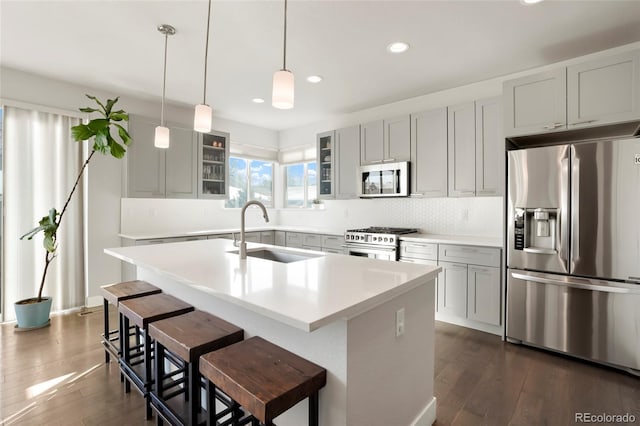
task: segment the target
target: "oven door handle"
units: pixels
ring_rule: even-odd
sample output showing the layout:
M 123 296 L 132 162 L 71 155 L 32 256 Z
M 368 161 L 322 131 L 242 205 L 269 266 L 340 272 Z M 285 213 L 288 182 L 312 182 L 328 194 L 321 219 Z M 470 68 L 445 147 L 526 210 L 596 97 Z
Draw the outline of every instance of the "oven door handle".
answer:
M 342 247 L 354 252 L 366 253 L 377 254 L 390 254 L 396 252 L 396 248 L 392 248 L 372 246 L 357 246 L 345 244 Z

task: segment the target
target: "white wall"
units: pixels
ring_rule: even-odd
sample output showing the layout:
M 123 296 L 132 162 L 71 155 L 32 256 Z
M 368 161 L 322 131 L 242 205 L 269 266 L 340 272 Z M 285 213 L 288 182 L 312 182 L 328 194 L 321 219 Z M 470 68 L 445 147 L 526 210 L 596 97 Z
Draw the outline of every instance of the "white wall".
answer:
M 88 186 L 87 217 L 87 294 L 87 305 L 94 305 L 101 302 L 99 295 L 99 286 L 120 281 L 120 262 L 103 254 L 102 250 L 106 247 L 116 247 L 122 245 L 118 236 L 121 226 L 121 216 L 120 205 L 123 169 L 126 165 L 125 161 L 120 161 L 110 157 L 95 157 L 87 171 Z M 83 95 L 90 94 L 102 99 L 120 95 L 98 89 L 71 84 L 8 68 L 0 68 L 0 100 L 9 103 L 26 103 L 58 110 L 77 111 L 79 107 L 91 106 L 91 101 Z M 212 124 L 215 129 L 231 133 L 231 143 L 258 145 L 274 148 L 278 146 L 278 132 L 215 117 Z M 160 99 L 140 99 L 121 95 L 118 106 L 130 113 L 159 119 L 160 111 Z M 191 127 L 193 118 L 192 107 L 167 103 L 165 107 L 165 116 L 167 120 Z M 135 203 L 131 216 L 137 218 L 145 216 L 140 212 L 148 211 L 151 206 L 162 205 L 163 200 L 146 200 L 146 203 Z M 224 214 L 221 203 L 216 201 L 206 203 L 210 217 L 214 218 Z M 185 217 L 184 213 L 192 200 L 184 200 L 184 206 L 171 211 L 177 213 L 171 219 L 183 218 L 179 223 L 190 222 L 191 218 Z M 193 219 L 194 226 L 198 226 L 203 222 Z

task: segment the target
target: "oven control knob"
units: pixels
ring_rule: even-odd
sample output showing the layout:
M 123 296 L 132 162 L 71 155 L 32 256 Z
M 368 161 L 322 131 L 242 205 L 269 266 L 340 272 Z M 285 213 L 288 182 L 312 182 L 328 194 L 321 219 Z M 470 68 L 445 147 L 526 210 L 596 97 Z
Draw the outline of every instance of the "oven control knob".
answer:
M 388 238 L 386 237 L 384 237 L 384 242 L 387 242 L 388 240 Z
M 374 236 L 373 236 L 372 240 L 375 242 L 375 240 L 376 242 L 378 237 Z
M 392 244 L 394 241 L 394 237 L 390 237 L 390 239 L 389 239 Z

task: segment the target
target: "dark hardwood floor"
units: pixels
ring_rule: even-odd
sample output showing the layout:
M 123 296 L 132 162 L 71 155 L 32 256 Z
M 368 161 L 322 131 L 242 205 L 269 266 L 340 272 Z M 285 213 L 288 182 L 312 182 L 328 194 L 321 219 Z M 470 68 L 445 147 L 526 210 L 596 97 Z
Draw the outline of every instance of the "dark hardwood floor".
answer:
M 636 415 L 636 424 L 640 424 L 640 379 L 617 371 L 532 349 L 502 342 L 499 337 L 443 323 L 436 323 L 435 393 L 437 398 L 438 425 L 573 425 L 576 412 Z M 117 364 L 104 364 L 104 351 L 99 341 L 102 324 L 102 311 L 84 314 L 70 314 L 53 317 L 51 326 L 37 331 L 15 333 L 13 324 L 0 324 L 0 425 L 135 425 L 156 424 L 143 419 L 143 399 L 136 391 L 124 395 L 120 381 Z

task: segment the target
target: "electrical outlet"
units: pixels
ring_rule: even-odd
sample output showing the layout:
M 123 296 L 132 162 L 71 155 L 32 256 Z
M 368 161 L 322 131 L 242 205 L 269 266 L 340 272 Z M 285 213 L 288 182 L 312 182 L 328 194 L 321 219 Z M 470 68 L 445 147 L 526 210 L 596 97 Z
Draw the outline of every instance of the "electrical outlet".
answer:
M 399 337 L 403 335 L 405 331 L 405 310 L 406 309 L 402 308 L 397 311 L 396 312 L 396 337 Z

